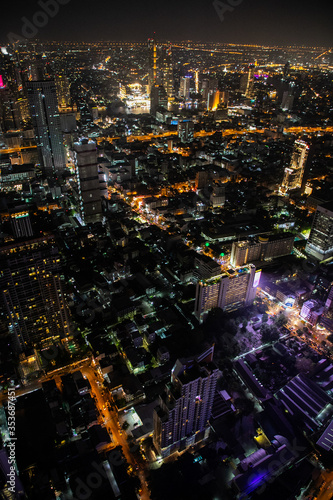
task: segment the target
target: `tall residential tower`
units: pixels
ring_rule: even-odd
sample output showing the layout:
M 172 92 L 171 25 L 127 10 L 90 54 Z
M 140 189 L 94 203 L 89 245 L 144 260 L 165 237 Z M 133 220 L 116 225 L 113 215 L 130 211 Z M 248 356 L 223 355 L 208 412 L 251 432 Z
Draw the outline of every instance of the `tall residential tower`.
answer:
M 0 296 L 10 335 L 17 351 L 24 351 L 33 346 L 47 346 L 57 340 L 66 338 L 70 335 L 69 326 L 69 313 L 62 289 L 61 277 L 60 258 L 53 234 L 2 247 L 0 254 L 1 267 L 0 276 L 1 294 Z
M 76 156 L 76 167 L 77 181 L 79 190 L 80 202 L 80 209 L 82 221 L 86 223 L 96 222 L 102 220 L 102 207 L 100 183 L 98 168 L 97 153 L 96 143 L 87 139 L 83 139 L 73 145 Z
M 302 186 L 303 179 L 305 167 L 307 160 L 309 152 L 309 146 L 304 141 L 296 140 L 294 146 L 291 161 L 289 166 L 285 169 L 283 181 L 279 191 L 283 194 L 287 194 L 291 190 L 296 189 L 300 189 Z
M 306 246 L 306 253 L 321 261 L 325 260 L 333 256 L 333 202 L 329 202 L 317 207 L 313 222 L 313 223 L 308 242 Z
M 171 374 L 171 382 L 166 385 L 164 393 L 160 396 L 159 405 L 154 412 L 154 444 L 157 450 L 163 458 L 168 456 L 177 451 L 182 451 L 208 437 L 210 429 L 209 423 L 219 371 L 213 361 L 213 347 L 206 352 L 195 358 L 177 360 Z
M 62 173 L 66 166 L 65 154 L 61 129 L 56 88 L 54 80 L 46 81 L 33 81 L 28 83 L 27 87 L 27 91 L 33 125 L 37 143 L 41 164 L 46 175 L 57 175 Z

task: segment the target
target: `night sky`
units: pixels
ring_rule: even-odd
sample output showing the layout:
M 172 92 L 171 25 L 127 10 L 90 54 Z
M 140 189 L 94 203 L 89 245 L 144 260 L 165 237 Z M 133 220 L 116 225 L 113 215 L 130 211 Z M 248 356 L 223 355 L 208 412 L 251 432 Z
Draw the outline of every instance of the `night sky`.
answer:
M 146 40 L 155 30 L 158 40 L 195 40 L 220 42 L 271 44 L 290 45 L 333 46 L 333 0 L 308 1 L 292 0 L 229 0 L 231 4 L 240 4 L 231 11 L 226 13 L 223 23 L 214 7 L 213 0 L 124 0 L 120 1 L 110 0 L 58 0 L 64 4 L 59 6 L 59 11 L 53 18 L 49 18 L 45 26 L 39 28 L 36 36 L 41 39 L 90 41 L 99 40 Z M 24 23 L 21 19 L 25 16 L 30 21 L 41 8 L 37 0 L 7 2 L 1 13 L 1 42 L 8 42 L 7 34 L 11 32 L 21 36 Z M 43 0 L 52 3 L 57 0 Z

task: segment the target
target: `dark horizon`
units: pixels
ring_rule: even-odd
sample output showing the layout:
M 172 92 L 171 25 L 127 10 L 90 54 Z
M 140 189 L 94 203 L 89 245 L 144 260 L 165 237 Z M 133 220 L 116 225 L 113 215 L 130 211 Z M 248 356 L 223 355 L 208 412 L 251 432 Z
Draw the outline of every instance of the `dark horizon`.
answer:
M 95 0 L 92 8 L 90 3 L 76 0 L 41 0 L 37 2 L 8 5 L 3 15 L 1 41 L 7 43 L 9 33 L 23 37 L 24 26 L 34 23 L 34 18 L 40 25 L 35 30 L 31 27 L 29 39 L 36 39 L 58 41 L 83 41 L 90 42 L 106 40 L 121 41 L 144 41 L 155 32 L 158 39 L 174 41 L 187 40 L 220 43 L 278 46 L 333 47 L 332 24 L 333 4 L 325 0 L 316 10 L 311 2 L 306 2 L 281 0 L 278 5 L 269 5 L 262 0 L 241 0 L 238 6 L 232 7 L 227 0 L 223 2 L 210 1 L 206 3 L 196 0 L 179 3 L 173 0 L 158 6 L 151 0 L 138 3 L 132 0 L 114 7 L 113 3 L 107 3 L 102 0 Z M 43 11 L 42 4 L 51 12 L 36 19 L 36 14 Z

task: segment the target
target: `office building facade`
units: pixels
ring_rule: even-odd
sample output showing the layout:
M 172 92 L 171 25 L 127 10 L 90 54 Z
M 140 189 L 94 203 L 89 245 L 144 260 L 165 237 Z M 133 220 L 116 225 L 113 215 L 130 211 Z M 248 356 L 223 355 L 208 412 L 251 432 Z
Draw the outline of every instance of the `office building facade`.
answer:
M 306 253 L 318 260 L 323 261 L 333 256 L 333 202 L 329 202 L 317 207 L 312 227 L 306 248 Z
M 185 76 L 180 79 L 180 83 L 179 96 L 185 100 L 189 99 L 190 93 L 191 76 Z
M 69 321 L 69 313 L 62 289 L 60 259 L 54 238 L 52 235 L 9 245 L 2 248 L 0 252 L 1 268 L 0 275 L 1 291 L 1 300 L 8 328 L 13 344 L 18 352 L 23 352 L 33 346 L 44 346 L 51 345 L 54 341 L 67 338 L 70 334 Z
M 63 172 L 66 166 L 65 154 L 61 129 L 56 88 L 54 81 L 50 80 L 48 81 L 33 81 L 28 83 L 27 87 L 27 91 L 32 121 L 36 139 L 41 165 L 46 176 L 53 175 L 57 176 Z
M 77 182 L 79 191 L 80 203 L 80 210 L 81 218 L 84 223 L 91 223 L 99 221 L 102 219 L 102 211 L 101 190 L 98 166 L 96 143 L 87 139 L 83 139 L 80 141 L 75 143 L 74 146 L 76 165 Z

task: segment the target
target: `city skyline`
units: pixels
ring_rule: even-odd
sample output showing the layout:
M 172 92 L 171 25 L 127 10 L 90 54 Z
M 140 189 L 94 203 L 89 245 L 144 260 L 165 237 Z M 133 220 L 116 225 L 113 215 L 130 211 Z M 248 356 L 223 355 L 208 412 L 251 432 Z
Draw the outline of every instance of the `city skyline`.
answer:
M 309 42 L 308 32 L 318 41 L 318 25 L 326 35 L 321 13 L 283 2 L 266 10 L 261 2 L 230 0 L 205 5 L 195 2 L 114 6 L 97 1 L 93 6 L 73 0 L 40 0 L 37 7 L 22 4 L 25 37 L 14 43 L 14 30 L 0 52 L 0 497 L 15 500 L 119 500 L 262 500 L 329 499 L 333 488 L 333 51 L 329 48 L 211 42 L 218 29 L 246 38 L 256 30 L 264 40 L 269 29 L 271 45 L 282 35 L 284 43 L 300 34 Z M 205 41 L 164 42 L 161 33 L 151 33 L 158 18 L 171 36 L 193 34 Z M 90 41 L 95 35 L 140 36 L 150 27 L 142 42 Z M 57 29 L 58 40 L 81 34 L 82 42 L 46 40 Z

